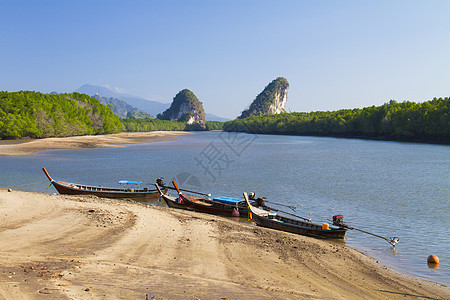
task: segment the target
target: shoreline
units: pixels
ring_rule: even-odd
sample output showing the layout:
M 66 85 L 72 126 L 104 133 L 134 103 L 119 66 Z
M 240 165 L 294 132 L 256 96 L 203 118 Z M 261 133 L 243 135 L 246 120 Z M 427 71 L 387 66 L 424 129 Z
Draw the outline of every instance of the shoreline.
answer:
M 420 144 L 443 145 L 450 145 L 450 140 L 446 139 L 426 139 L 402 138 L 398 138 L 379 136 L 350 135 L 342 134 L 318 134 L 310 133 L 312 134 L 304 133 L 300 134 L 292 133 L 262 132 L 233 131 L 225 131 L 223 132 L 245 133 L 250 134 L 263 135 L 286 136 L 312 137 L 325 138 L 348 139 L 352 139 L 372 141 L 396 142 L 403 143 L 416 143 Z
M 190 134 L 190 132 L 178 131 L 153 131 L 151 132 L 123 132 L 115 134 L 79 136 L 56 138 L 33 139 L 21 140 L 0 140 L 0 155 L 30 155 L 38 152 L 47 150 L 68 149 L 103 148 L 107 148 L 122 147 L 122 145 L 131 144 L 139 144 L 174 140 L 180 135 Z
M 0 298 L 36 298 L 43 294 L 51 294 L 54 298 L 101 299 L 113 295 L 117 298 L 141 299 L 148 293 L 156 299 L 192 298 L 235 299 L 296 299 L 300 298 L 355 299 L 403 299 L 409 297 L 444 299 L 450 298 L 449 286 L 428 281 L 394 271 L 361 252 L 339 243 L 286 233 L 263 228 L 221 217 L 122 200 L 105 199 L 92 196 L 74 196 L 14 191 L 0 188 L 0 213 L 2 217 L 0 235 Z

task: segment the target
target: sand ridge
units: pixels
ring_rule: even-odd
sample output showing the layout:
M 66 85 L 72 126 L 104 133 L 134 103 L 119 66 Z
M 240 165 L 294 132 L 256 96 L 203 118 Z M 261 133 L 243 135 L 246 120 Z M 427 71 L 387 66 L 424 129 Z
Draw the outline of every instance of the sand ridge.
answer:
M 178 131 L 154 131 L 152 132 L 124 132 L 115 134 L 99 135 L 79 136 L 56 138 L 33 139 L 23 140 L 0 140 L 0 155 L 29 155 L 43 150 L 60 149 L 104 148 L 120 147 L 125 144 L 137 144 L 173 140 L 177 140 L 176 136 L 188 134 L 190 132 Z

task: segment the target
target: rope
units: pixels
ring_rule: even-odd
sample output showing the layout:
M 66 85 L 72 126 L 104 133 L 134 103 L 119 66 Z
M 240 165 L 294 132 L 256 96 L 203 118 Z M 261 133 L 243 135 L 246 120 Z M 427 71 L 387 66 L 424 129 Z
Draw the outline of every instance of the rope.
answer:
M 267 200 L 266 200 L 263 198 L 265 202 L 271 203 L 276 205 L 283 206 L 289 208 L 294 211 L 296 211 L 296 209 L 297 205 L 292 206 L 278 203 Z
M 271 210 L 284 213 L 285 214 L 296 217 L 303 220 L 307 221 L 311 223 L 313 221 L 310 219 L 308 219 L 294 214 L 283 211 L 278 209 L 273 209 L 275 208 L 267 207 Z
M 198 194 L 203 196 L 210 197 L 211 195 L 212 194 L 207 194 L 193 191 L 182 189 L 179 190 L 182 191 L 192 193 Z M 175 188 L 168 186 L 163 186 L 163 188 L 171 189 L 172 190 L 176 190 Z
M 368 231 L 363 230 L 345 225 L 341 226 L 352 230 L 356 230 L 373 236 L 384 239 L 385 240 L 389 243 L 394 247 L 400 240 L 400 238 L 398 237 L 383 237 L 383 236 L 368 232 Z

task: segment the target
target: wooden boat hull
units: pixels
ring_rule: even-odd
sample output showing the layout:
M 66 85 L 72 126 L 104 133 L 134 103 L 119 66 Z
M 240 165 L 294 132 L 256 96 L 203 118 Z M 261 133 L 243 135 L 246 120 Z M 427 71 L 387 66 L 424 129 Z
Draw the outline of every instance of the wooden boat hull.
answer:
M 55 188 L 60 194 L 77 195 L 94 195 L 99 197 L 110 198 L 131 198 L 135 199 L 142 198 L 156 198 L 159 196 L 159 192 L 155 190 L 137 190 L 129 189 L 109 188 L 103 187 L 89 186 L 74 184 L 70 184 L 65 182 L 57 181 L 52 181 L 52 183 Z
M 344 239 L 347 230 L 343 228 L 331 228 L 328 230 L 322 229 L 321 225 L 316 224 L 307 222 L 299 221 L 288 218 L 283 218 L 282 216 L 276 215 L 277 218 L 293 220 L 294 222 L 298 222 L 297 224 L 284 222 L 279 220 L 272 219 L 271 216 L 265 217 L 255 214 L 253 214 L 253 218 L 256 224 L 263 227 L 279 230 L 302 235 L 321 238 L 336 239 Z
M 168 207 L 173 208 L 180 209 L 191 210 L 193 209 L 191 209 L 182 203 L 178 203 L 178 198 L 172 197 L 162 194 L 161 193 L 161 197 L 167 205 Z
M 312 223 L 301 217 L 295 215 L 295 219 L 287 217 L 258 208 L 255 207 L 250 204 L 247 193 L 243 193 L 246 204 L 251 214 L 251 218 L 255 221 L 256 225 L 264 227 L 283 231 L 313 237 L 335 239 L 344 239 L 347 229 L 340 227 L 328 227 L 328 229 L 323 229 L 321 225 Z
M 218 215 L 231 216 L 236 216 L 236 207 L 235 207 L 217 202 L 213 201 L 209 199 L 202 198 L 198 198 L 191 196 L 181 194 L 182 200 L 185 206 L 190 208 L 196 211 L 201 212 Z M 248 210 L 244 207 L 238 205 L 237 210 L 239 212 L 239 216 L 247 216 Z
M 74 184 L 61 181 L 57 181 L 52 179 L 44 167 L 43 169 L 46 176 L 47 176 L 51 183 L 60 194 L 73 195 L 94 195 L 99 197 L 108 198 L 130 198 L 135 199 L 156 198 L 159 196 L 159 192 L 155 189 L 156 190 L 151 190 L 147 188 L 140 189 L 122 188 L 111 188 L 107 187 L 91 186 L 79 184 Z

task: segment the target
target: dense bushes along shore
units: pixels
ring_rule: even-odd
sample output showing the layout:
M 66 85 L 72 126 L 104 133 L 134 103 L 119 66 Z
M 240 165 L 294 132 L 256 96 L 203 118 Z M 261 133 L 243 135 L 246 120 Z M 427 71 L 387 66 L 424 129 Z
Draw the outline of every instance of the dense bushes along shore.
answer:
M 95 134 L 103 134 L 119 132 L 123 129 L 118 117 L 112 113 L 111 108 L 100 104 L 98 100 L 83 94 L 76 93 L 66 94 L 47 94 L 31 91 L 8 92 L 0 91 L 0 138 L 18 138 L 27 137 L 36 138 L 69 136 Z
M 276 115 L 270 115 L 241 119 L 225 122 L 222 130 L 229 131 L 254 133 L 277 134 L 306 135 L 366 138 L 376 139 L 420 141 L 426 141 L 444 143 L 450 143 L 450 98 L 434 98 L 433 100 L 421 103 L 416 103 L 407 101 L 400 103 L 393 100 L 381 106 L 374 106 L 361 109 L 345 109 L 331 112 L 291 113 L 284 113 Z
M 47 94 L 31 91 L 8 92 L 0 90 L 0 139 L 33 138 L 58 137 L 116 133 L 121 131 L 140 132 L 162 130 L 166 131 L 181 130 L 205 130 L 196 124 L 191 125 L 181 122 L 152 119 L 139 119 L 133 117 L 121 120 L 112 111 L 112 107 L 103 105 L 96 99 L 80 93 L 62 94 Z M 208 121 L 206 125 L 207 130 L 221 129 L 221 122 Z
M 346 109 L 332 112 L 290 113 L 252 117 L 225 122 L 207 121 L 206 130 L 219 130 L 254 133 L 351 137 L 394 140 L 422 141 L 450 143 L 450 98 L 444 97 L 421 103 L 416 103 L 407 101 L 399 103 L 393 100 L 381 106 L 374 106 L 361 109 Z M 0 91 L 0 138 L 7 139 L 28 137 L 33 138 L 72 136 L 78 135 L 114 133 L 124 131 L 139 132 L 162 130 L 203 130 L 195 124 L 191 125 L 181 122 L 163 120 L 130 118 L 121 120 L 112 112 L 111 107 L 101 105 L 97 99 L 79 93 L 63 94 L 47 94 L 31 91 L 9 92 Z
M 121 121 L 124 126 L 124 131 L 131 132 L 163 131 L 191 131 L 214 130 L 222 130 L 222 122 L 212 121 L 206 121 L 206 130 L 199 124 L 189 124 L 182 122 L 165 120 L 155 119 L 144 119 L 128 118 L 126 119 L 122 119 Z

